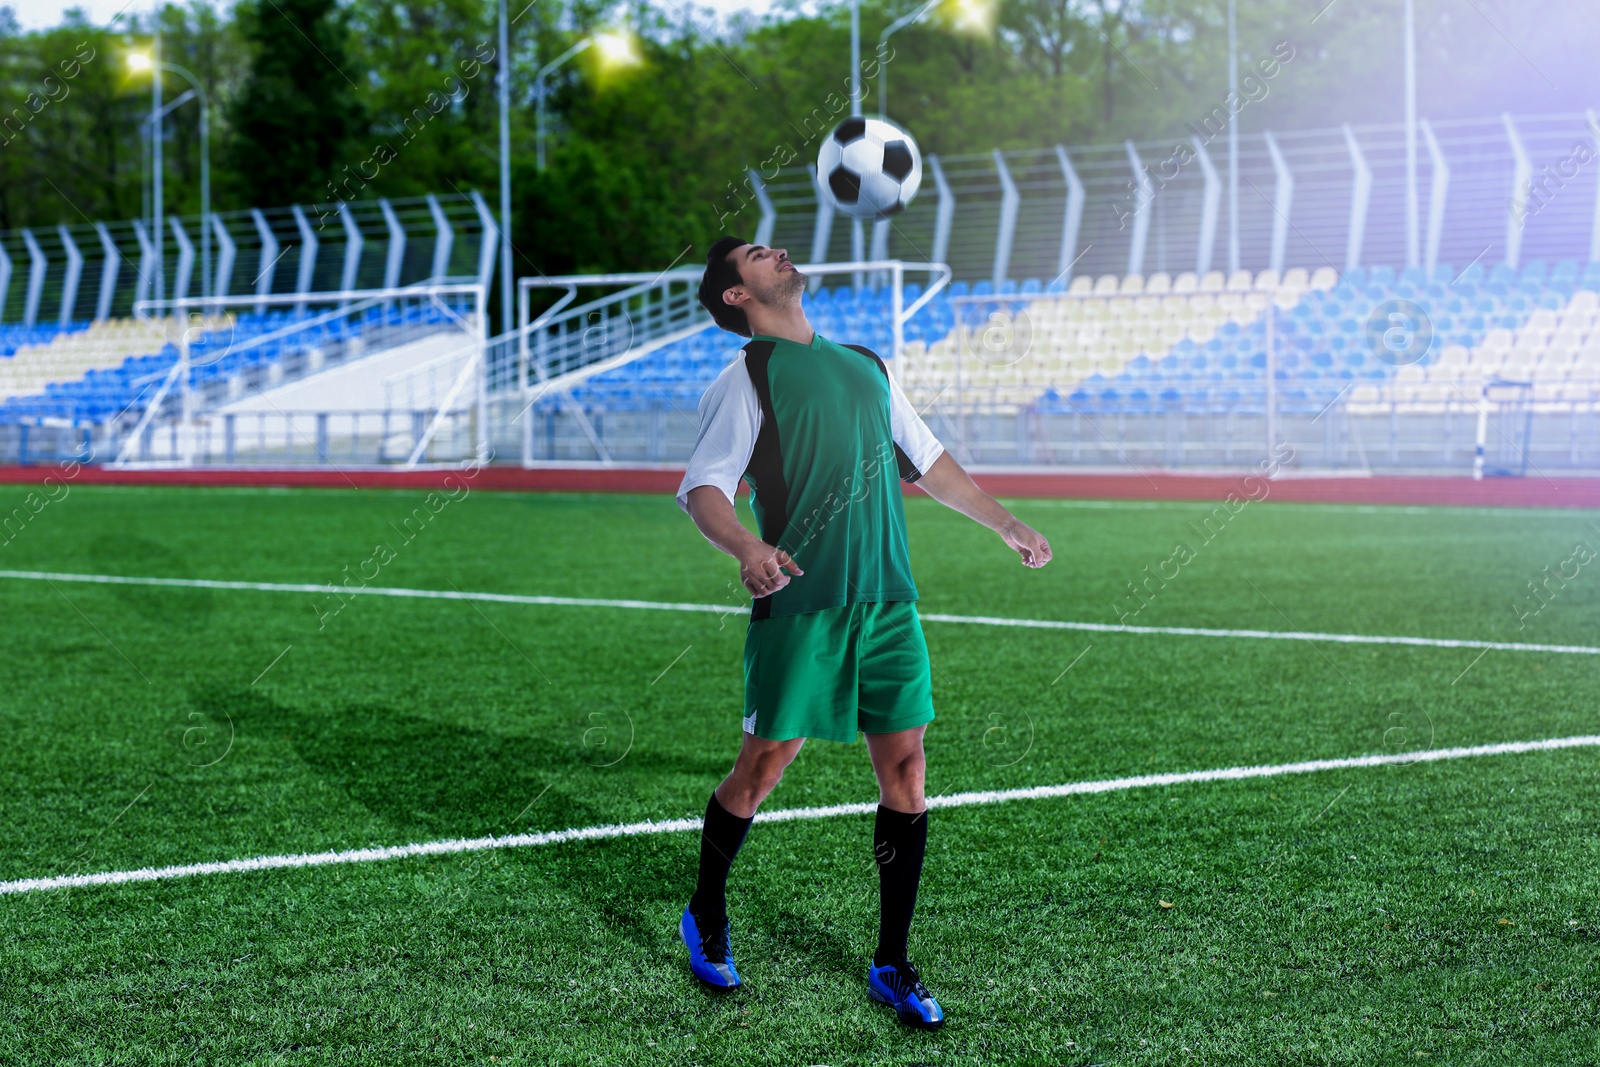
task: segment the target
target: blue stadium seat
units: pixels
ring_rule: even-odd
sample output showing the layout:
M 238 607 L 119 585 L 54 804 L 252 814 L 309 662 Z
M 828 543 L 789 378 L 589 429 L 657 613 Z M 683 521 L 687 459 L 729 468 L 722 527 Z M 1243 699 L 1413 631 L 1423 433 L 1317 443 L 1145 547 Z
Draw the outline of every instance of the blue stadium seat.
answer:
M 1432 363 L 1450 344 L 1474 348 L 1492 328 L 1520 329 L 1537 308 L 1561 309 L 1580 283 L 1600 290 L 1600 264 L 1581 265 L 1570 258 L 1549 268 L 1533 261 L 1518 272 L 1503 265 L 1474 264 L 1457 279 L 1443 263 L 1431 272 L 1379 266 L 1345 273 L 1331 291 L 1311 290 L 1276 319 L 1276 369 L 1283 382 L 1286 410 L 1303 403 L 1313 414 L 1348 382 L 1392 380 L 1398 369 L 1376 358 L 1367 346 L 1367 317 L 1385 300 L 1399 297 L 1418 301 L 1433 319 Z M 1034 410 L 1151 413 L 1182 408 L 1189 411 L 1260 410 L 1266 362 L 1266 319 L 1259 317 L 1243 322 L 1224 320 L 1204 342 L 1143 340 L 1120 372 L 1059 381 L 1035 397 Z M 738 340 L 710 329 L 600 375 L 573 394 L 584 409 L 595 413 L 677 409 L 691 413 L 705 387 L 738 351 Z M 122 410 L 145 384 L 164 375 L 177 356 L 169 345 L 161 351 L 128 358 L 119 367 L 90 370 L 74 381 L 53 383 L 35 396 L 12 398 L 0 406 L 0 423 L 48 417 L 90 423 Z M 326 344 L 380 324 L 438 320 L 437 308 L 372 309 L 361 323 L 336 323 L 268 344 L 237 349 L 239 342 L 305 318 L 283 308 L 241 319 L 230 337 L 214 334 L 201 338 L 196 348 L 233 343 L 236 350 L 193 370 L 196 384 L 213 388 L 231 376 L 296 356 L 312 339 Z M 887 288 L 855 290 L 848 284 L 822 289 L 808 297 L 807 312 L 823 335 L 867 345 L 889 356 L 891 295 Z M 952 283 L 905 325 L 906 339 L 932 344 L 949 335 L 958 316 L 952 298 L 967 293 L 1007 297 L 978 304 L 960 316 L 971 323 L 996 307 L 1027 307 L 1026 299 L 1066 288 L 1063 281 L 1029 278 L 995 287 L 987 281 Z M 0 325 L 0 357 L 16 344 L 48 339 L 54 327 L 32 332 Z M 924 286 L 907 282 L 902 296 L 907 305 L 922 294 Z M 553 397 L 538 410 L 560 410 L 561 400 Z

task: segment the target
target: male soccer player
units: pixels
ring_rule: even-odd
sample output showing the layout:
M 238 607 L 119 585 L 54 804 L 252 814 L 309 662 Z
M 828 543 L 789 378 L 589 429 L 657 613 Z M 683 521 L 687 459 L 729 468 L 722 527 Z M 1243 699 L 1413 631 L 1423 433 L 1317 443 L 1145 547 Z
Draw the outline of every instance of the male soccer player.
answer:
M 722 328 L 750 339 L 699 401 L 700 431 L 676 500 L 712 545 L 739 561 L 742 582 L 754 598 L 744 651 L 746 700 L 742 746 L 732 770 L 709 798 L 703 827 L 697 888 L 679 923 L 694 975 L 708 985 L 726 989 L 741 984 L 731 953 L 725 891 L 728 873 L 755 814 L 808 737 L 851 743 L 863 731 L 880 789 L 873 844 L 880 875 L 880 933 L 867 977 L 871 999 L 891 1005 L 904 1023 L 929 1030 L 942 1026 L 944 1014 L 907 958 L 907 942 L 926 846 L 923 733 L 933 714 L 928 655 L 916 610 L 899 479 L 918 482 L 932 497 L 994 530 L 1028 567 L 1041 567 L 1052 558 L 1048 542 L 981 490 L 937 441 L 878 357 L 865 347 L 836 344 L 813 331 L 800 302 L 806 279 L 784 251 L 725 236 L 711 246 L 697 297 Z M 754 536 L 736 517 L 734 496 L 743 477 L 762 536 Z

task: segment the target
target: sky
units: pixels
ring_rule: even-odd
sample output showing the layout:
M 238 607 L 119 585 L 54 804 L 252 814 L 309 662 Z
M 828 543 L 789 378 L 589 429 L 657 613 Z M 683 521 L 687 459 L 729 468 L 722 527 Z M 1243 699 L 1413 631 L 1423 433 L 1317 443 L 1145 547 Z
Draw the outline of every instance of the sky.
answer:
M 68 7 L 82 7 L 94 23 L 104 25 L 119 13 L 130 8 L 130 0 L 0 0 L 0 6 L 12 7 L 22 28 L 29 30 L 46 28 L 59 24 Z M 724 19 L 739 11 L 749 11 L 763 15 L 775 6 L 775 0 L 693 0 L 695 8 L 710 8 Z M 131 4 L 150 11 L 156 6 L 153 0 L 131 0 Z M 683 0 L 657 0 L 660 5 L 670 10 L 683 5 Z
M 129 7 L 128 0 L 80 0 L 70 3 L 59 0 L 0 0 L 0 4 L 11 7 L 24 30 L 44 29 L 59 24 L 68 7 L 81 7 L 87 12 L 92 22 L 103 25 L 120 12 Z M 148 9 L 155 6 L 143 0 L 132 0 Z

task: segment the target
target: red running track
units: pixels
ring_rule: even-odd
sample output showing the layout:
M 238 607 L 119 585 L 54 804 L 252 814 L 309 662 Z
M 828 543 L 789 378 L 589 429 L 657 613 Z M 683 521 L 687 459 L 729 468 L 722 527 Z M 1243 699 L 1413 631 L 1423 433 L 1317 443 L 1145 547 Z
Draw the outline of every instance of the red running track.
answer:
M 1056 472 L 994 471 L 973 473 L 977 484 L 994 496 L 1083 499 L 1223 501 L 1229 493 L 1279 501 L 1387 505 L 1415 505 L 1600 508 L 1600 478 L 1494 478 L 1475 481 L 1466 477 L 1387 476 L 1367 477 L 1296 477 L 1273 480 L 1264 498 L 1260 480 L 1244 475 L 1150 473 L 1119 474 Z M 255 469 L 112 470 L 100 467 L 0 467 L 0 483 L 39 484 L 47 479 L 74 484 L 297 487 L 348 489 L 458 488 L 462 485 L 498 491 L 616 492 L 674 494 L 682 475 L 681 469 L 617 468 L 548 468 L 484 467 L 473 473 L 449 470 L 404 471 L 312 469 L 265 470 Z M 907 485 L 907 491 L 916 495 L 922 490 Z

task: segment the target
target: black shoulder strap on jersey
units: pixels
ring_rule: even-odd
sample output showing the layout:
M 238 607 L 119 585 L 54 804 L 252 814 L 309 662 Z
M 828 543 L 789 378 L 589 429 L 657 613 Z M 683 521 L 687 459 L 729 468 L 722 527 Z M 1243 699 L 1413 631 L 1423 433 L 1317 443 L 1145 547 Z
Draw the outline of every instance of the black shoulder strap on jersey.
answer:
M 757 395 L 762 415 L 762 421 L 746 472 L 762 509 L 761 540 L 776 547 L 786 531 L 789 519 L 789 490 L 783 473 L 782 456 L 768 373 L 768 364 L 776 343 L 766 340 L 748 342 L 744 347 L 745 367 Z M 771 595 L 754 599 L 751 619 L 763 619 L 770 616 Z
M 924 472 L 918 470 L 897 442 L 893 444 L 900 479 L 909 483 L 917 481 Z M 864 346 L 850 344 L 843 346 L 868 357 L 874 361 L 887 382 L 889 377 L 887 369 L 881 358 L 874 352 Z

